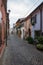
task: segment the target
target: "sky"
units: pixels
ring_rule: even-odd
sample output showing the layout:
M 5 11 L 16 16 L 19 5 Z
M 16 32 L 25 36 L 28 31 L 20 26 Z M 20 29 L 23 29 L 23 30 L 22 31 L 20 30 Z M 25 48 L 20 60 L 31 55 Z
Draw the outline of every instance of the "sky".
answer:
M 12 28 L 14 23 L 16 23 L 16 21 L 20 18 L 25 18 L 27 16 L 39 5 L 43 0 L 8 0 L 7 5 L 7 10 L 11 10 L 9 17 L 10 19 L 10 27 Z

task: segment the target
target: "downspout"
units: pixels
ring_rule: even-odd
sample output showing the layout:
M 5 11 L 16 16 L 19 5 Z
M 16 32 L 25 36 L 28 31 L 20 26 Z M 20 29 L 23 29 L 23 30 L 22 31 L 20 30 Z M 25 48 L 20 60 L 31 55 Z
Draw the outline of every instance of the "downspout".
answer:
M 40 37 L 42 34 L 42 6 L 40 9 Z

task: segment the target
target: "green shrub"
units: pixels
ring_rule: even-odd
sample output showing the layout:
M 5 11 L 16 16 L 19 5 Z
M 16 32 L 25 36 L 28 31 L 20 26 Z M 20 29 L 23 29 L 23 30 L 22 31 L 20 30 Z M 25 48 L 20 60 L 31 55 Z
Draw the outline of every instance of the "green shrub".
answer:
M 40 44 L 43 44 L 43 36 L 41 36 L 36 39 L 38 40 Z
M 27 36 L 26 40 L 28 41 L 29 36 L 28 38 Z
M 27 37 L 26 40 L 31 44 L 33 44 L 34 41 L 32 37 Z
M 43 44 L 37 44 L 37 47 L 36 45 L 37 49 L 42 50 L 43 50 Z

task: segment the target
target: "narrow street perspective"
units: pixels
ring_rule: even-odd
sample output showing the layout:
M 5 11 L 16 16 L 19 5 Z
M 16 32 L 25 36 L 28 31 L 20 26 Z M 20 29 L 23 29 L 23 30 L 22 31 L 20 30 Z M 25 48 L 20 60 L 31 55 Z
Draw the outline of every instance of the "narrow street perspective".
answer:
M 43 65 L 43 0 L 0 0 L 0 65 Z
M 3 56 L 3 58 L 1 62 L 2 62 L 2 65 L 43 65 L 43 52 L 41 52 L 37 50 L 36 50 L 35 46 L 28 44 L 27 43 L 27 42 L 22 40 L 15 35 L 10 35 L 8 39 L 8 44 L 6 48 L 5 52 Z M 1 65 L 1 64 L 0 63 L 0 65 Z

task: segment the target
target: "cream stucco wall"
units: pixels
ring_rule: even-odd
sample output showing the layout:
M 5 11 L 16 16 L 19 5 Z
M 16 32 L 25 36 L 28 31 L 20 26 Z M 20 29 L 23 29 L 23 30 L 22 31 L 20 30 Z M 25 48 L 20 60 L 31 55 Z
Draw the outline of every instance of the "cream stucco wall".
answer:
M 21 39 L 23 39 L 25 34 L 24 29 L 24 27 L 21 27 Z

